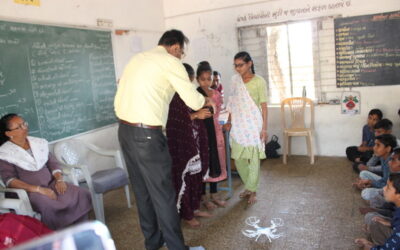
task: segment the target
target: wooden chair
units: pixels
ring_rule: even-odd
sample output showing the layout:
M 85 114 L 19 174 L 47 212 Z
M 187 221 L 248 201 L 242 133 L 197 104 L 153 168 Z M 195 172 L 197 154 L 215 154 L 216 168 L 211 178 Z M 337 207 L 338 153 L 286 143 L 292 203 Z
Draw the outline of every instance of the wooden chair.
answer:
M 287 155 L 290 154 L 291 142 L 290 137 L 297 136 L 306 136 L 307 147 L 310 158 L 310 163 L 314 165 L 314 148 L 313 144 L 314 126 L 314 105 L 312 100 L 308 98 L 296 97 L 284 99 L 281 103 L 281 109 L 282 123 L 284 143 L 283 152 L 283 163 L 286 164 L 287 162 Z M 310 110 L 310 116 L 309 127 L 306 127 L 305 118 L 305 114 L 308 106 Z M 290 121 L 289 125 L 287 125 L 285 116 L 290 116 Z M 284 112 L 289 112 L 289 115 Z

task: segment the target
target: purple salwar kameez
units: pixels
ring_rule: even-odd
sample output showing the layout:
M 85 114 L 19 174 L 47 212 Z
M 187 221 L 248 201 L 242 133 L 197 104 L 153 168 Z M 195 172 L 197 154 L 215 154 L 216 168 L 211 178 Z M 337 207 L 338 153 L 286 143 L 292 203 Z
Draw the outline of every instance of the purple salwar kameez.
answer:
M 57 194 L 57 199 L 53 200 L 46 196 L 39 193 L 28 192 L 29 199 L 31 203 L 33 210 L 41 214 L 41 221 L 53 230 L 60 229 L 87 218 L 87 214 L 91 209 L 91 197 L 89 191 L 85 189 L 67 183 L 67 191 L 63 194 L 58 194 L 55 188 L 55 180 L 51 173 L 55 170 L 59 169 L 56 159 L 49 153 L 49 158 L 45 166 L 37 171 L 31 171 L 25 170 L 15 165 L 4 160 L 0 160 L 0 172 L 3 182 L 7 183 L 10 179 L 14 178 L 29 184 L 51 189 Z
M 172 177 L 177 195 L 177 205 L 178 211 L 183 219 L 190 220 L 194 218 L 194 211 L 199 209 L 201 200 L 203 179 L 208 170 L 208 147 L 207 134 L 202 120 L 190 120 L 190 113 L 193 112 L 190 108 L 186 106 L 177 93 L 170 103 L 168 120 L 166 129 L 167 129 L 168 146 L 172 159 L 173 164 L 172 169 Z M 201 161 L 201 168 L 196 171 L 190 170 L 190 164 L 196 159 Z

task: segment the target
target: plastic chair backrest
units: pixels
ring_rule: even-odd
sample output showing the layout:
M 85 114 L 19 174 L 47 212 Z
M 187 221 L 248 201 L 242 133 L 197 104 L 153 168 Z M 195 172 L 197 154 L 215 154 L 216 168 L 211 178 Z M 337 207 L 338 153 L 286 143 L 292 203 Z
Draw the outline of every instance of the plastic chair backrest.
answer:
M 75 148 L 70 141 L 63 141 L 57 143 L 54 148 L 54 153 L 57 159 L 68 165 L 77 165 L 81 163 L 80 160 L 80 156 L 78 152 Z
M 282 127 L 286 129 L 287 128 L 297 129 L 306 128 L 305 117 L 306 109 L 307 105 L 310 109 L 310 128 L 313 129 L 314 127 L 314 104 L 312 100 L 308 98 L 300 97 L 295 97 L 291 98 L 287 98 L 282 101 L 281 105 Z M 285 107 L 286 105 L 289 106 L 290 114 L 290 126 L 287 126 L 286 122 Z
M 54 152 L 57 159 L 68 165 L 82 165 L 86 166 L 85 168 L 89 175 L 93 174 L 97 171 L 108 169 L 115 164 L 114 159 L 109 157 L 105 157 L 95 153 L 83 142 L 79 140 L 75 139 L 71 139 L 64 141 L 58 142 L 54 148 Z

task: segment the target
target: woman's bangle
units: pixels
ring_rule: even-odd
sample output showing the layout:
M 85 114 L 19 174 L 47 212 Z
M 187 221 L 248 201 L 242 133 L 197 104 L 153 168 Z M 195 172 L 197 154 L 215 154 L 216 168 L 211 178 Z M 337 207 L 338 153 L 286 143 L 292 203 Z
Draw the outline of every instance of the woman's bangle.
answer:
M 56 180 L 56 182 L 64 182 L 64 180 L 63 179 L 60 179 Z

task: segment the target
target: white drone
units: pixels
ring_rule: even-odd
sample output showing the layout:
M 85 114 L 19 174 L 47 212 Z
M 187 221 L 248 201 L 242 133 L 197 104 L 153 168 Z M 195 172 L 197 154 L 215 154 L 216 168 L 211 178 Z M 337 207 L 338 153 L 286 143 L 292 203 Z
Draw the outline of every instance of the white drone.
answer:
M 270 221 L 272 226 L 268 227 L 260 227 L 258 224 L 261 220 L 255 217 L 250 217 L 245 220 L 246 224 L 255 228 L 255 230 L 243 230 L 242 233 L 246 236 L 250 238 L 256 238 L 256 241 L 263 235 L 267 236 L 269 242 L 272 242 L 272 239 L 276 239 L 279 238 L 285 234 L 282 233 L 277 233 L 277 227 L 279 227 L 283 226 L 283 220 L 279 218 L 275 218 Z

